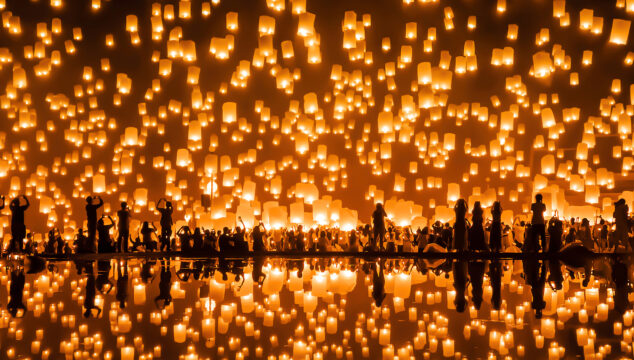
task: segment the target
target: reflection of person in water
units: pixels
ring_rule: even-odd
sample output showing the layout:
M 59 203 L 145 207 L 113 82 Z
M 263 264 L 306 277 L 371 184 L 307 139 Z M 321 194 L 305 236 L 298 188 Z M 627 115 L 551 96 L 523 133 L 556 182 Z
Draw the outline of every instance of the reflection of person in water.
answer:
M 492 293 L 491 302 L 493 309 L 499 310 L 501 306 L 501 291 L 502 265 L 499 260 L 493 260 L 489 265 L 489 276 L 492 289 Z
M 621 315 L 629 308 L 629 301 L 628 297 L 631 290 L 628 277 L 628 267 L 622 260 L 620 257 L 616 257 L 612 266 L 612 280 L 614 283 L 615 292 L 614 297 L 614 307 Z
M 467 274 L 467 263 L 464 261 L 454 261 L 452 265 L 454 282 L 453 284 L 456 295 L 454 300 L 454 304 L 457 312 L 461 313 L 465 311 L 467 303 L 466 296 Z
M 470 261 L 468 264 L 468 273 L 472 288 L 472 300 L 475 308 L 478 310 L 480 309 L 483 299 L 483 284 L 485 269 L 485 263 L 481 261 Z
M 380 260 L 378 266 L 378 272 L 376 266 L 373 269 L 373 281 L 372 296 L 375 302 L 375 307 L 381 307 L 382 303 L 386 296 L 385 289 L 385 279 L 383 271 L 383 260 Z
M 155 265 L 155 261 L 144 261 L 142 265 L 141 272 L 141 279 L 143 283 L 147 284 L 152 281 L 153 275 L 153 266 Z
M 161 269 L 159 287 L 159 295 L 153 300 L 158 308 L 163 309 L 168 306 L 169 306 L 172 300 L 172 297 L 170 293 L 171 289 L 171 269 L 170 260 L 161 260 Z
M 111 268 L 111 264 L 110 260 L 101 260 L 97 262 L 98 270 L 96 281 L 96 286 L 97 290 L 103 294 L 109 294 L 113 287 L 112 283 L 109 279 L 109 275 Z
M 561 268 L 561 264 L 558 258 L 553 258 L 548 260 L 549 273 L 548 277 L 548 281 L 551 287 L 555 290 L 563 290 L 563 274 Z
M 531 306 L 535 312 L 535 319 L 541 319 L 542 315 L 542 312 L 546 305 L 544 298 L 544 294 L 546 275 L 546 263 L 535 258 L 529 257 L 523 261 L 525 281 L 527 285 L 531 286 L 532 299 Z
M 23 317 L 26 310 L 26 308 L 23 302 L 23 295 L 25 283 L 25 276 L 24 271 L 21 267 L 20 269 L 14 269 L 11 273 L 11 280 L 9 292 L 10 299 L 7 308 L 9 312 L 14 318 L 19 315 L 19 317 Z M 19 310 L 23 310 L 21 314 L 18 313 Z
M 267 275 L 262 272 L 263 265 L 264 267 L 264 262 L 262 257 L 254 257 L 253 260 L 253 264 L 252 277 L 254 282 L 260 285 L 262 285 L 263 282 Z
M 127 261 L 122 261 L 124 262 L 118 264 L 118 270 L 117 287 L 116 298 L 119 303 L 119 308 L 124 309 L 126 305 L 126 301 L 128 296 L 128 284 L 129 280 L 128 271 Z
M 92 310 L 97 310 L 96 318 L 100 315 L 102 310 L 95 305 L 96 287 L 96 281 L 94 273 L 92 261 L 91 263 L 85 264 L 85 270 L 87 275 L 86 282 L 84 304 L 85 313 L 83 314 L 85 318 L 89 318 L 92 314 Z

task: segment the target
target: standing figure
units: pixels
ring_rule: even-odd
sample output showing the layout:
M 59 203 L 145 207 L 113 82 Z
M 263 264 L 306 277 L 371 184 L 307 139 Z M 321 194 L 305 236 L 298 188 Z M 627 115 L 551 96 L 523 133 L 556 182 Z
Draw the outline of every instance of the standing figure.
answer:
M 379 250 L 383 250 L 383 242 L 385 239 L 386 229 L 384 219 L 387 215 L 381 203 L 377 203 L 376 208 L 372 215 L 374 234 L 373 246 L 374 248 L 379 240 Z
M 222 254 L 233 252 L 235 247 L 234 248 L 234 243 L 233 238 L 230 233 L 230 229 L 228 227 L 224 227 L 223 230 L 222 235 L 220 235 L 219 240 L 219 249 Z
M 156 229 L 154 225 L 149 223 L 148 221 L 144 221 L 141 230 L 140 229 L 141 234 L 142 242 L 145 248 L 145 251 L 153 251 L 157 249 L 156 241 L 152 240 L 152 235 L 156 233 Z
M 98 240 L 98 253 L 105 253 L 114 252 L 114 246 L 112 246 L 110 235 L 110 228 L 114 227 L 114 223 L 113 219 L 109 216 L 102 216 L 99 220 L 97 224 Z M 106 219 L 109 219 L 109 224 L 106 224 Z
M 532 204 L 531 208 L 532 214 L 533 212 L 531 223 L 531 234 L 535 245 L 541 244 L 542 251 L 546 251 L 546 242 L 544 213 L 546 210 L 546 205 L 542 202 L 543 198 L 542 194 L 537 194 L 535 197 L 536 202 Z
M 563 226 L 562 221 L 554 217 L 549 220 L 548 225 L 548 231 L 550 240 L 549 241 L 548 252 L 554 253 L 559 252 L 562 246 Z
M 86 252 L 95 252 L 95 243 L 97 231 L 97 221 L 98 223 L 97 211 L 104 203 L 100 196 L 88 196 L 86 199 L 86 203 L 87 203 L 85 207 L 87 216 L 87 228 L 88 232 L 87 243 L 83 247 Z
M 24 213 L 28 208 L 30 204 L 28 199 L 25 195 L 21 195 L 11 201 L 10 205 L 10 209 L 12 214 L 11 225 L 11 229 L 12 239 L 10 247 L 9 252 L 23 252 L 23 242 L 26 235 L 26 228 L 24 218 Z M 24 205 L 20 205 L 20 198 L 22 198 L 26 201 Z
M 493 219 L 491 225 L 490 236 L 489 247 L 491 251 L 500 252 L 502 249 L 502 227 L 501 220 L 502 210 L 501 205 L 499 201 L 495 201 L 492 208 L 491 213 Z
M 616 227 L 614 235 L 614 251 L 616 252 L 619 245 L 621 245 L 626 248 L 630 247 L 627 240 L 628 234 L 628 215 L 629 209 L 624 199 L 620 198 L 617 202 L 614 203 L 615 207 L 613 215 L 615 222 Z
M 455 217 L 453 243 L 453 249 L 459 252 L 466 250 L 466 243 L 465 239 L 466 235 L 466 221 L 465 217 L 468 209 L 465 199 L 459 199 L 454 207 Z
M 472 211 L 472 225 L 469 231 L 468 241 L 468 246 L 469 250 L 488 250 L 487 246 L 485 242 L 483 224 L 483 211 L 480 203 L 481 202 L 477 201 L 474 203 L 474 207 Z
M 266 247 L 264 243 L 264 238 L 265 234 L 263 234 L 260 228 L 260 225 L 258 225 L 253 228 L 252 232 L 253 246 L 253 251 L 257 253 L 260 253 L 266 251 Z
M 166 206 L 162 207 L 157 206 L 157 209 L 161 214 L 160 224 L 161 228 L 161 235 L 160 239 L 161 245 L 161 251 L 170 251 L 170 241 L 172 233 L 172 229 L 173 221 L 172 217 L 173 211 L 173 207 L 171 202 L 162 198 L 158 201 L 160 205 L 163 200 Z
M 119 233 L 117 241 L 117 246 L 118 252 L 128 252 L 128 242 L 130 234 L 129 235 L 130 220 L 131 216 L 130 211 L 128 207 L 127 202 L 121 202 L 121 209 L 117 212 L 118 218 L 118 231 Z

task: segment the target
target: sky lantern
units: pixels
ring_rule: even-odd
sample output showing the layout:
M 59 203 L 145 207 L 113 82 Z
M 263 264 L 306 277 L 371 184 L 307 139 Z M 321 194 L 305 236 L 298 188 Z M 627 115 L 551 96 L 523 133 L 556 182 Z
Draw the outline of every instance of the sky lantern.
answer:
M 308 12 L 304 12 L 299 15 L 297 34 L 301 37 L 307 37 L 315 35 L 314 21 L 315 23 L 315 14 Z
M 393 130 L 393 114 L 388 111 L 384 111 L 379 113 L 378 120 L 378 124 L 379 132 L 382 133 L 391 133 Z
M 126 31 L 133 33 L 138 31 L 138 19 L 136 15 L 131 14 L 126 16 Z
M 627 44 L 630 29 L 631 21 L 629 20 L 617 19 L 613 19 L 609 42 L 619 45 L 623 45 Z
M 237 104 L 234 102 L 225 102 L 222 106 L 222 112 L 223 122 L 226 123 L 233 123 L 237 121 Z

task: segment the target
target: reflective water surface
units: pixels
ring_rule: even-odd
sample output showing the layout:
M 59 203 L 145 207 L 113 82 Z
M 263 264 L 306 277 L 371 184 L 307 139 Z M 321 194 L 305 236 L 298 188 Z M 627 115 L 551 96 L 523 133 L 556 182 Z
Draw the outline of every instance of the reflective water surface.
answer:
M 441 357 L 494 358 L 550 358 L 593 357 L 598 358 L 631 357 L 633 336 L 630 284 L 631 268 L 629 259 L 621 257 L 563 263 L 558 260 L 495 260 L 483 261 L 325 258 L 294 260 L 275 258 L 258 258 L 251 260 L 120 259 L 92 261 L 42 262 L 16 259 L 3 261 L 1 280 L 0 358 L 84 359 L 94 357 L 107 359 L 304 358 L 437 358 Z

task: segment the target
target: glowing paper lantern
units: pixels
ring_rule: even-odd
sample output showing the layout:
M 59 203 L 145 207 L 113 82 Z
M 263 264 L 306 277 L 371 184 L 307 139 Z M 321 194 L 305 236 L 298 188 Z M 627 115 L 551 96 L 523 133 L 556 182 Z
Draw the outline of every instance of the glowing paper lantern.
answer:
M 630 28 L 631 20 L 613 19 L 612 27 L 609 41 L 614 44 L 623 45 L 627 44 Z
M 222 106 L 222 110 L 223 122 L 226 123 L 233 123 L 237 121 L 237 104 L 234 102 L 225 102 Z

